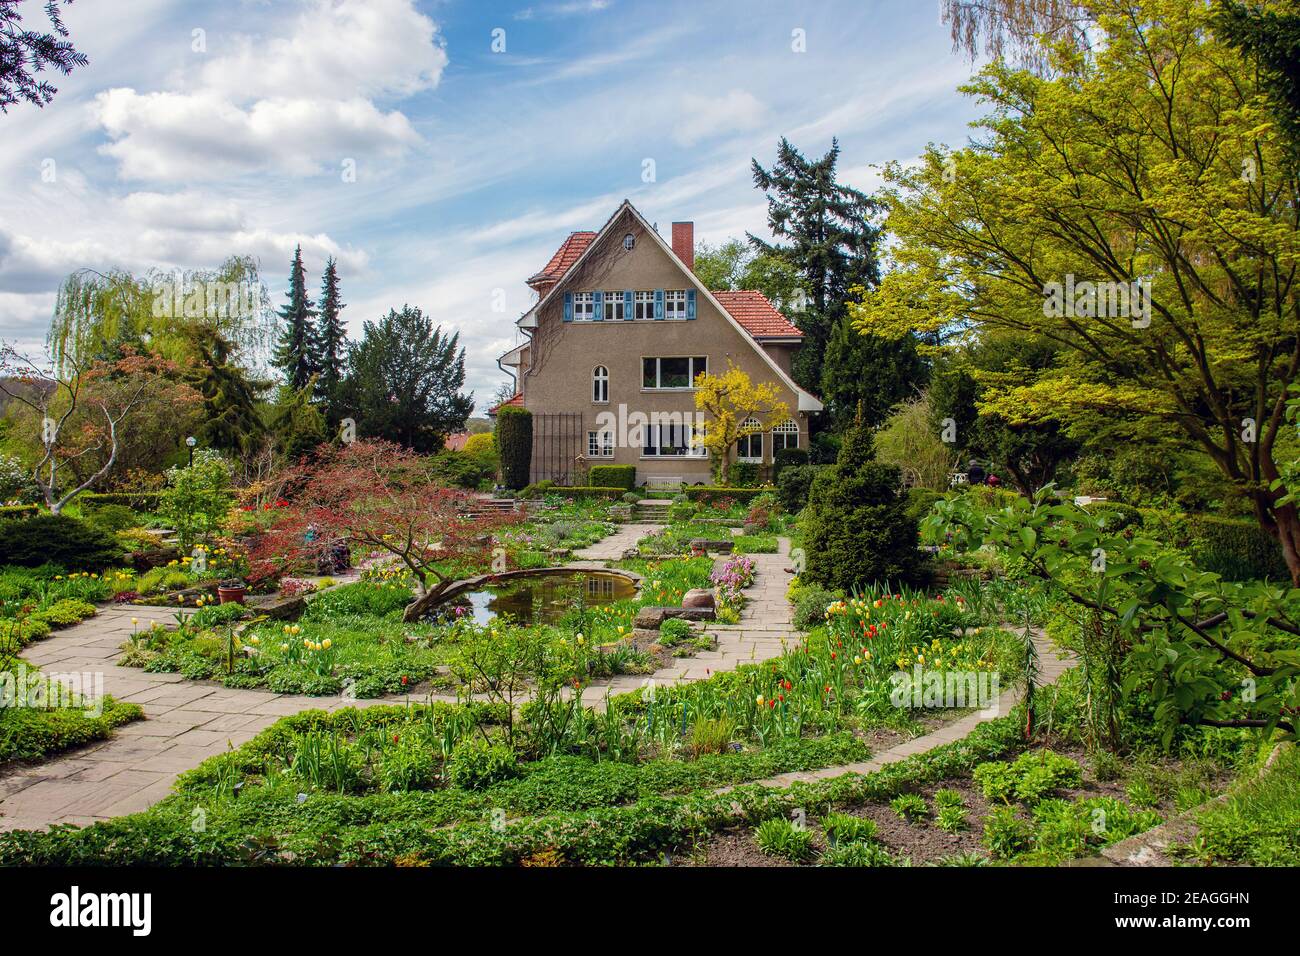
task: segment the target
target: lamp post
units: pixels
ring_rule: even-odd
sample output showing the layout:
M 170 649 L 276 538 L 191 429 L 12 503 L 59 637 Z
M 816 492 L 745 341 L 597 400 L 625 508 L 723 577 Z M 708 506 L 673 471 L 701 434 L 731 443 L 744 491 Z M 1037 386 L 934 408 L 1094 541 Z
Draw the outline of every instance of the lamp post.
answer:
M 189 459 L 189 467 L 192 467 L 193 461 L 194 449 L 197 443 L 197 440 L 193 435 L 186 438 L 185 442 L 188 447 Z

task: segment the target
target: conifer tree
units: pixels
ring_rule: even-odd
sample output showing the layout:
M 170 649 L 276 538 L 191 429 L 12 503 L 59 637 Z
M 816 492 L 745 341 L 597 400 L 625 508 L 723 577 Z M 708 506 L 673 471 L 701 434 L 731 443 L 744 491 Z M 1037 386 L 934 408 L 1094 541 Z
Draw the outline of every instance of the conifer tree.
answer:
M 316 372 L 317 344 L 314 304 L 307 296 L 301 250 L 298 245 L 293 258 L 287 302 L 277 313 L 284 325 L 274 358 L 275 365 L 284 373 L 287 384 L 295 391 L 301 390 Z
M 331 428 L 337 425 L 342 416 L 340 408 L 340 386 L 345 373 L 347 357 L 346 329 L 340 315 L 343 305 L 341 299 L 336 262 L 332 256 L 328 261 L 324 272 L 317 329 L 318 351 L 316 365 L 319 371 L 317 386 L 317 398 L 324 404 L 326 418 Z

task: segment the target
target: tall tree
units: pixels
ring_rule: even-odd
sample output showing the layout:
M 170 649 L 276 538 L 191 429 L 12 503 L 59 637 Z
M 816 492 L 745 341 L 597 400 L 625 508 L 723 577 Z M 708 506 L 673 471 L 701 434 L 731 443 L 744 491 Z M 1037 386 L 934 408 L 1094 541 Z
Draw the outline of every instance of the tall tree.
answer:
M 202 396 L 203 415 L 196 436 L 204 447 L 246 454 L 259 447 L 266 432 L 258 407 L 260 393 L 269 387 L 269 383 L 254 381 L 236 361 L 236 346 L 216 328 L 209 326 L 196 326 L 190 343 L 197 360 L 185 367 L 184 380 Z
M 59 9 L 59 0 L 47 0 L 44 10 L 53 29 L 53 33 L 22 29 L 22 17 L 18 10 L 19 0 L 0 0 L 0 112 L 7 112 L 9 106 L 25 101 L 41 107 L 52 101 L 58 89 L 46 80 L 38 80 L 34 75 L 49 67 L 65 75 L 89 62 L 86 55 L 78 52 L 68 38 L 69 33 L 62 21 Z M 73 0 L 62 0 L 68 5 Z
M 1042 337 L 1060 348 L 1053 366 L 1031 383 L 1006 383 L 987 394 L 981 406 L 1013 423 L 1071 420 L 1085 414 L 1144 416 L 1154 430 L 1176 428 L 1207 455 L 1250 506 L 1261 526 L 1278 539 L 1295 583 L 1300 584 L 1300 513 L 1272 484 L 1279 478 L 1278 456 L 1286 453 L 1285 405 L 1288 389 L 1300 376 L 1300 302 L 1291 265 L 1300 254 L 1300 188 L 1286 135 L 1273 123 L 1259 70 L 1214 32 L 1217 9 L 1199 0 L 1093 0 L 1087 5 L 1116 14 L 1098 18 L 1099 41 L 1088 55 L 1055 46 L 1046 77 L 992 63 L 966 90 L 993 105 L 982 144 L 953 153 L 932 147 L 914 168 L 889 167 L 890 229 L 899 237 L 892 253 L 899 265 L 855 310 L 863 329 L 879 335 L 969 327 Z
M 830 394 L 829 409 L 836 425 L 843 428 L 856 414 L 860 403 L 875 404 L 878 395 L 887 394 L 901 398 L 921 383 L 910 380 L 911 373 L 920 367 L 914 356 L 906 356 L 907 343 L 863 343 L 836 331 L 847 319 L 846 304 L 853 288 L 872 287 L 880 280 L 876 249 L 881 232 L 871 221 L 879 206 L 871 196 L 837 181 L 838 141 L 821 158 L 808 160 L 784 137 L 778 144 L 777 161 L 770 171 L 752 160 L 753 183 L 768 196 L 768 227 L 778 242 L 773 245 L 749 234 L 750 244 L 762 254 L 784 260 L 798 273 L 799 285 L 786 304 L 787 315 L 804 332 L 805 340 L 792 365 L 796 382 L 814 393 Z M 870 381 L 861 372 L 864 366 L 875 368 L 876 378 Z M 869 423 L 877 424 L 888 410 L 888 403 Z M 832 375 L 825 374 L 828 360 L 832 366 Z
M 1216 25 L 1230 44 L 1253 58 L 1261 70 L 1264 88 L 1272 100 L 1273 109 L 1291 142 L 1293 152 L 1300 154 L 1300 10 L 1294 0 L 1280 4 L 1281 9 L 1262 9 L 1232 0 L 1223 0 L 1221 16 Z
M 799 275 L 792 265 L 774 253 L 768 252 L 758 253 L 744 241 L 732 238 L 717 246 L 701 243 L 697 244 L 694 269 L 697 275 L 710 291 L 729 290 L 755 290 L 761 292 L 779 309 L 788 309 L 795 305 L 795 291 L 800 285 Z
M 474 403 L 472 394 L 460 394 L 465 381 L 464 349 L 459 346 L 458 332 L 446 337 L 419 308 L 405 305 L 401 311 L 392 310 L 377 322 L 365 322 L 362 340 L 350 350 L 348 374 L 343 386 L 345 405 L 363 435 L 385 439 L 422 452 L 433 452 L 442 447 L 446 434 L 463 430 Z
M 314 303 L 307 297 L 305 271 L 302 260 L 301 247 L 297 245 L 292 263 L 287 303 L 277 312 L 284 325 L 274 358 L 275 364 L 284 374 L 287 384 L 295 391 L 301 390 L 318 370 L 316 366 L 318 348 L 315 320 Z
M 331 428 L 337 427 L 342 416 L 340 408 L 340 386 L 346 370 L 346 330 L 340 314 L 343 308 L 335 259 L 330 256 L 324 272 L 317 332 L 318 353 L 315 360 L 320 373 L 317 383 L 317 397 L 324 405 L 327 422 Z

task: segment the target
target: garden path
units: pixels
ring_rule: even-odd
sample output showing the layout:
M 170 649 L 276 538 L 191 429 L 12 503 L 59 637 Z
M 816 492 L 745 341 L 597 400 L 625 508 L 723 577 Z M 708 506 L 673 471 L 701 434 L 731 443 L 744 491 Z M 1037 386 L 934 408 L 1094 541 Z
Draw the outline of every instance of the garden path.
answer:
M 405 702 L 406 696 L 359 700 L 339 695 L 318 697 L 229 688 L 210 682 L 192 682 L 177 674 L 156 674 L 113 664 L 129 635 L 156 622 L 168 627 L 175 612 L 168 607 L 115 606 L 29 646 L 22 656 L 52 677 L 77 674 L 102 675 L 102 692 L 141 706 L 147 719 L 118 727 L 111 738 L 82 747 L 39 765 L 0 772 L 0 830 L 44 828 L 56 824 L 88 824 L 145 809 L 168 795 L 178 775 L 213 756 L 241 745 L 281 718 L 309 709 L 333 710 Z M 718 639 L 715 648 L 678 660 L 651 676 L 622 675 L 590 684 L 581 691 L 586 704 L 597 704 L 605 696 L 637 690 L 649 684 L 675 684 L 705 679 L 714 673 L 779 656 L 794 633 L 785 594 L 790 580 L 788 539 L 781 538 L 779 553 L 753 555 L 757 570 L 738 624 L 709 626 Z M 974 714 L 933 733 L 888 750 L 865 763 L 773 778 L 764 782 L 777 787 L 798 780 L 867 771 L 964 735 L 983 718 Z M 604 541 L 574 556 L 587 561 L 614 560 L 658 525 L 626 525 Z M 1045 646 L 1040 647 L 1044 680 L 1052 680 L 1064 667 Z M 455 701 L 454 695 L 434 694 L 409 699 Z

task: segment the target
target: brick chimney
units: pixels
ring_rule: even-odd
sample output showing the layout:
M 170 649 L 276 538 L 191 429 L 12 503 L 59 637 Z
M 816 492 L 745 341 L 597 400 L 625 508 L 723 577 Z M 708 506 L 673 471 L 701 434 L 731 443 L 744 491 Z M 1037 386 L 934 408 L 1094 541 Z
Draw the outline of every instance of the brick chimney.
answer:
M 694 266 L 694 221 L 672 222 L 671 243 L 672 250 L 682 262 L 693 272 Z

